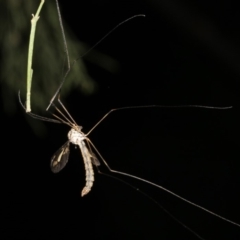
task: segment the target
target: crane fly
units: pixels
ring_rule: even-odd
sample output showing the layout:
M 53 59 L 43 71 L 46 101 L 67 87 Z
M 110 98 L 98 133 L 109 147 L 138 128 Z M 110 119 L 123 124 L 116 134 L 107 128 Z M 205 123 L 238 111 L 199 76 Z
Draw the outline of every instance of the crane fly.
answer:
M 55 153 L 52 157 L 50 161 L 50 168 L 53 173 L 58 173 L 65 167 L 68 162 L 70 151 L 70 143 L 78 146 L 81 152 L 84 164 L 85 169 L 86 183 L 81 193 L 82 197 L 89 193 L 93 185 L 94 179 L 94 174 L 93 165 L 99 170 L 97 171 L 101 173 L 98 168 L 100 166 L 100 162 L 93 151 L 94 150 L 111 173 L 115 173 L 124 176 L 132 178 L 148 184 L 160 189 L 189 204 L 210 214 L 214 216 L 239 227 L 240 227 L 240 224 L 239 224 L 217 214 L 193 202 L 192 202 L 160 185 L 134 175 L 112 169 L 108 164 L 94 145 L 88 137 L 89 134 L 111 113 L 118 110 L 141 108 L 157 107 L 164 108 L 194 108 L 217 109 L 229 109 L 232 107 L 218 107 L 195 105 L 171 106 L 160 106 L 156 105 L 146 106 L 135 106 L 125 107 L 113 109 L 108 112 L 85 134 L 82 131 L 82 127 L 77 124 L 61 101 L 59 96 L 58 100 L 59 104 L 66 114 L 64 114 L 53 102 L 52 105 L 60 115 L 60 116 L 54 113 L 51 114 L 57 119 L 52 119 L 40 116 L 33 113 L 27 113 L 32 117 L 40 120 L 58 123 L 61 123 L 67 125 L 71 128 L 68 134 L 68 141 L 61 146 Z M 199 239 L 205 239 L 200 236 L 194 231 L 183 223 L 170 213 L 164 208 L 158 204 L 168 215 L 185 228 L 192 233 Z M 150 199 L 156 202 L 155 200 L 143 192 L 131 185 L 124 181 L 113 176 L 111 176 L 137 190 L 142 193 Z M 19 94 L 19 100 L 23 108 L 25 108 L 20 99 L 20 92 Z M 108 176 L 110 175 L 103 173 Z
M 92 144 L 89 138 L 81 131 L 82 127 L 77 124 L 71 116 L 59 98 L 59 102 L 61 106 L 65 111 L 67 113 L 68 117 L 61 112 L 59 108 L 55 107 L 57 111 L 61 114 L 64 119 L 61 118 L 55 114 L 52 114 L 59 120 L 71 127 L 71 129 L 68 133 L 68 141 L 59 149 L 56 152 L 51 159 L 50 163 L 50 167 L 53 173 L 57 173 L 63 169 L 66 165 L 68 161 L 69 157 L 70 150 L 69 148 L 71 143 L 79 146 L 82 156 L 84 164 L 86 176 L 86 184 L 81 193 L 81 197 L 89 193 L 93 185 L 94 179 L 94 173 L 92 165 L 95 165 L 96 167 L 100 166 L 100 163 L 91 149 L 90 145 Z
M 81 152 L 84 164 L 85 170 L 86 182 L 81 192 L 81 196 L 85 196 L 90 192 L 94 182 L 94 174 L 93 165 L 98 169 L 100 163 L 99 158 L 101 160 L 111 173 L 115 173 L 120 175 L 129 177 L 143 182 L 158 188 L 172 195 L 189 204 L 221 219 L 237 226 L 240 227 L 240 225 L 211 211 L 192 202 L 169 190 L 159 185 L 147 180 L 134 175 L 112 169 L 104 159 L 88 137 L 88 136 L 108 115 L 114 111 L 119 110 L 139 108 L 157 107 L 172 108 L 180 107 L 186 108 L 190 108 L 194 107 L 198 108 L 215 109 L 228 109 L 232 107 L 213 107 L 196 105 L 174 106 L 158 106 L 154 105 L 146 106 L 136 106 L 124 107 L 111 110 L 102 117 L 92 128 L 86 135 L 82 131 L 82 127 L 77 124 L 61 101 L 59 96 L 58 101 L 62 109 L 61 111 L 54 103 L 54 100 L 59 93 L 65 81 L 67 76 L 70 71 L 71 64 L 69 58 L 67 44 L 64 32 L 58 1 L 56 0 L 57 8 L 59 19 L 64 45 L 64 49 L 66 54 L 67 60 L 67 70 L 57 90 L 53 96 L 47 108 L 47 110 L 53 105 L 60 116 L 56 114 L 52 114 L 56 119 L 52 119 L 48 118 L 39 116 L 33 113 L 28 113 L 31 117 L 45 121 L 60 123 L 67 125 L 71 128 L 68 134 L 68 139 L 55 153 L 52 157 L 50 161 L 50 168 L 53 173 L 58 173 L 65 167 L 68 162 L 70 153 L 70 145 L 71 143 L 78 146 Z M 169 215 L 176 221 L 195 235 L 198 239 L 204 239 L 198 235 L 198 234 L 185 225 L 174 216 L 168 212 Z M 20 92 L 19 95 L 19 99 L 21 104 L 23 108 L 25 108 L 20 99 Z M 117 27 L 128 20 L 129 19 L 119 24 Z M 133 187 L 132 185 L 128 184 L 129 185 Z M 119 180 L 123 182 L 125 181 Z M 65 113 L 64 115 L 63 110 Z M 97 155 L 96 157 L 95 152 Z

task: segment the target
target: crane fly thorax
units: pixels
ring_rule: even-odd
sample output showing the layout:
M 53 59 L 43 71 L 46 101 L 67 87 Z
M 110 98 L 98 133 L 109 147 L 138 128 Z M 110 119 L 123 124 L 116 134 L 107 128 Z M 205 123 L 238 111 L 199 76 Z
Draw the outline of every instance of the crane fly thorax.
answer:
M 83 141 L 86 137 L 85 137 L 84 133 L 81 132 L 81 128 L 78 128 L 77 130 L 74 128 L 72 128 L 68 133 L 68 138 L 70 142 L 76 145 L 79 145 L 79 142 Z

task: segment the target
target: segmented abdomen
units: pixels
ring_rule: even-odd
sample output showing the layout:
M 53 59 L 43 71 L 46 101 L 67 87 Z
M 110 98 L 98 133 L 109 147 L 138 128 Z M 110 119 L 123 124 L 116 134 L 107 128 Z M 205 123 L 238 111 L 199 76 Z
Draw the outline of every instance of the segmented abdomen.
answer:
M 86 174 L 86 184 L 81 193 L 81 195 L 82 197 L 90 192 L 92 185 L 93 187 L 94 177 L 94 173 L 92 165 L 91 156 L 90 152 L 89 152 L 87 147 L 84 141 L 79 141 L 79 144 L 78 142 L 81 151 L 84 163 Z

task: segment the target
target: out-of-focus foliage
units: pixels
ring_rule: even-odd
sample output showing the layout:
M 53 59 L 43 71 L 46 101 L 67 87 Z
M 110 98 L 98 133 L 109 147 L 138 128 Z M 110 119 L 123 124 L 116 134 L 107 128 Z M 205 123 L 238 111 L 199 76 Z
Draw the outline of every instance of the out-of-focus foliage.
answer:
M 14 113 L 17 102 L 12 99 L 16 99 L 17 93 L 20 88 L 21 96 L 24 103 L 26 87 L 26 75 L 29 37 L 31 25 L 31 14 L 35 13 L 40 2 L 41 1 L 11 0 L 6 1 L 0 0 L 0 23 L 1 65 L 0 77 L 1 79 L 1 96 L 6 113 Z M 43 6 L 37 26 L 34 47 L 32 69 L 33 67 L 33 73 L 31 103 L 33 111 L 44 110 L 48 104 L 52 96 L 55 92 L 64 74 L 66 62 L 66 57 L 64 50 L 63 42 L 56 8 L 55 1 L 46 1 Z M 81 93 L 88 94 L 93 93 L 96 85 L 89 75 L 81 59 L 79 59 L 72 69 L 66 81 L 63 86 L 62 95 L 70 93 L 71 89 L 79 89 Z M 68 29 L 64 23 L 65 32 L 68 44 L 69 53 L 71 62 L 77 58 L 90 47 L 79 42 Z M 118 66 L 114 60 L 103 54 L 94 52 L 92 59 L 88 59 L 110 71 Z

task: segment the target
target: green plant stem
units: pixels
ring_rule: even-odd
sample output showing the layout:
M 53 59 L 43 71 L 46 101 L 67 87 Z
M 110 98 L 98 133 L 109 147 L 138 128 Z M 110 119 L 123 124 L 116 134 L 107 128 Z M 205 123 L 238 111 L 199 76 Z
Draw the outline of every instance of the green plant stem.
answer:
M 35 34 L 37 22 L 40 16 L 39 15 L 40 12 L 45 1 L 46 0 L 41 0 L 40 4 L 35 15 L 33 13 L 32 16 L 33 16 L 31 20 L 31 28 L 29 44 L 28 56 L 27 73 L 27 84 L 26 103 L 26 112 L 31 112 L 31 99 L 30 101 L 31 94 L 32 76 L 33 76 L 32 61 L 33 53 Z

